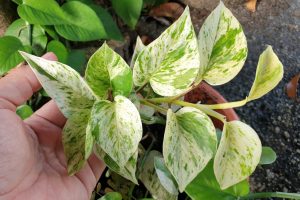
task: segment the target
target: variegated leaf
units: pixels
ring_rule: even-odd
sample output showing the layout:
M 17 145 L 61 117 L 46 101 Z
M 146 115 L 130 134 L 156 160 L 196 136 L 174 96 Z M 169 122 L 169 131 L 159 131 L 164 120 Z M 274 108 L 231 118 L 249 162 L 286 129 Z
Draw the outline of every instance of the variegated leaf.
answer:
M 252 86 L 251 90 L 249 94 L 248 101 L 254 100 L 259 98 L 266 94 L 274 88 L 279 83 L 283 76 L 283 66 L 277 56 L 273 51 L 272 47 L 268 46 L 266 50 L 262 53 L 259 59 L 258 65 L 257 67 L 255 80 Z
M 91 133 L 86 131 L 87 124 L 90 116 L 90 110 L 81 110 L 72 115 L 67 121 L 63 129 L 62 138 L 64 149 L 65 154 L 67 159 L 68 169 L 68 174 L 72 175 L 79 171 L 84 165 L 86 161 L 90 155 L 92 151 L 94 139 Z
M 171 194 L 178 195 L 178 187 L 176 181 L 170 172 L 165 165 L 163 157 L 162 156 L 160 157 L 155 157 L 154 160 L 154 164 L 157 175 L 163 187 Z
M 135 47 L 133 55 L 131 60 L 130 67 L 132 67 L 133 69 L 136 60 L 142 50 L 146 47 L 143 43 L 140 37 L 138 36 L 137 38 Z
M 88 130 L 94 135 L 96 142 L 118 165 L 123 166 L 127 163 L 129 159 L 136 151 L 138 147 L 138 144 L 141 139 L 142 135 L 142 125 L 139 113 L 133 103 L 125 97 L 119 95 L 114 98 L 114 102 L 110 102 L 105 100 L 100 100 L 95 103 L 92 110 L 91 116 L 91 120 L 89 121 Z
M 156 172 L 154 165 L 154 158 L 157 157 L 161 157 L 161 153 L 157 151 L 153 150 L 154 151 L 150 151 L 146 158 L 141 172 L 139 176 L 139 178 L 147 189 L 151 194 L 154 199 L 161 200 L 175 200 L 177 199 L 177 195 L 170 194 L 161 184 Z
M 212 85 L 220 85 L 228 82 L 236 76 L 243 66 L 246 59 L 248 50 L 247 47 L 247 42 L 241 26 L 237 19 L 233 15 L 225 6 L 221 1 L 220 3 L 205 21 L 199 33 L 198 39 L 201 65 L 200 66 L 200 70 L 197 78 L 196 83 L 200 83 L 202 79 Z
M 165 31 L 154 41 L 143 49 L 140 53 L 135 63 L 133 73 L 133 77 L 135 85 L 140 86 L 147 84 L 149 82 L 155 93 L 164 96 L 174 96 L 186 91 L 193 82 L 198 73 L 200 62 L 197 41 L 191 20 L 188 7 L 187 7 L 181 17 Z
M 217 140 L 215 128 L 210 118 L 204 113 L 197 109 L 189 107 L 184 107 L 175 114 L 169 108 L 167 115 L 167 121 L 163 144 L 163 153 L 166 165 L 174 177 L 178 184 L 180 192 L 184 191 L 185 187 L 201 172 L 215 153 L 217 146 Z
M 221 189 L 225 189 L 247 178 L 254 171 L 260 160 L 262 149 L 261 143 L 259 138 L 256 132 L 248 125 L 242 122 L 238 121 L 232 121 L 225 124 L 223 132 L 221 139 L 214 161 L 214 172 Z
M 91 90 L 82 77 L 74 70 L 70 67 L 64 64 L 54 61 L 50 61 L 24 52 L 20 52 L 21 54 L 28 63 L 49 96 L 54 99 L 62 113 L 68 118 L 81 111 L 81 110 L 90 109 L 93 105 L 95 98 Z
M 94 147 L 94 152 L 97 157 L 105 162 L 105 163 L 108 167 L 110 169 L 120 175 L 136 184 L 138 184 L 135 173 L 136 173 L 136 167 L 138 155 L 138 150 L 137 150 L 124 166 L 121 166 L 112 159 L 109 155 L 104 152 L 98 144 L 95 144 Z
M 87 82 L 96 95 L 101 99 L 106 99 L 108 96 L 108 92 L 112 91 L 114 96 L 119 95 L 127 96 L 130 94 L 132 87 L 132 72 L 130 68 L 120 55 L 115 52 L 105 43 L 91 56 L 91 57 L 88 63 L 87 68 L 85 73 L 85 77 Z

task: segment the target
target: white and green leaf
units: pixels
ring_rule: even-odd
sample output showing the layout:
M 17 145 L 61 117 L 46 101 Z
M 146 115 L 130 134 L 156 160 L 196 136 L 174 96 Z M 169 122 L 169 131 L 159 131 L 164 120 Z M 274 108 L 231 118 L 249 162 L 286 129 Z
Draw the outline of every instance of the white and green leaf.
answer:
M 184 107 L 174 114 L 170 108 L 168 111 L 167 116 L 167 120 L 163 144 L 163 153 L 166 165 L 174 177 L 178 184 L 179 190 L 180 192 L 184 191 L 185 187 L 201 172 L 216 152 L 217 142 L 216 132 L 213 124 L 210 118 L 200 110 L 189 107 Z
M 102 99 L 106 99 L 110 91 L 112 91 L 114 96 L 119 95 L 127 96 L 130 94 L 132 87 L 132 72 L 130 68 L 120 55 L 114 52 L 105 42 L 92 56 L 89 60 L 85 75 L 86 80 L 94 92 L 98 97 Z
M 134 82 L 136 86 L 143 86 L 149 82 L 155 93 L 164 96 L 175 96 L 187 90 L 194 81 L 198 73 L 200 64 L 197 40 L 190 16 L 188 7 L 187 7 L 181 17 L 165 31 L 154 41 L 143 49 L 138 56 L 134 66 L 133 75 Z
M 237 19 L 233 15 L 230 10 L 226 8 L 224 4 L 221 2 L 209 16 L 208 16 L 200 30 L 198 38 L 199 45 L 200 61 L 201 61 L 200 68 L 196 83 L 200 83 L 203 79 L 211 85 L 220 85 L 228 82 L 236 76 L 243 66 L 247 56 L 247 42 L 241 26 Z
M 138 36 L 137 38 L 135 47 L 134 52 L 132 56 L 131 63 L 130 62 L 130 67 L 133 68 L 136 60 L 142 50 L 146 47 L 143 43 L 140 37 Z
M 24 52 L 20 52 L 24 59 L 26 60 L 45 90 L 50 97 L 54 99 L 62 113 L 68 118 L 80 111 L 83 110 L 92 108 L 95 98 L 91 90 L 82 77 L 74 70 L 68 66 L 58 62 L 54 61 L 50 61 Z
M 160 157 L 162 156 L 160 152 L 153 150 L 154 151 L 150 151 L 146 158 L 143 166 L 141 169 L 141 174 L 140 172 L 139 178 L 144 185 L 151 194 L 154 199 L 159 200 L 176 200 L 178 196 L 170 193 L 164 188 L 159 179 L 154 166 L 154 158 L 156 157 Z
M 114 98 L 114 102 L 110 102 L 105 100 L 100 100 L 95 103 L 92 109 L 91 118 L 89 122 L 88 129 L 94 136 L 97 144 L 120 166 L 124 166 L 136 151 L 138 147 L 138 144 L 142 137 L 142 125 L 139 113 L 134 104 L 129 100 L 125 97 L 119 95 Z
M 104 152 L 98 144 L 95 144 L 94 148 L 94 152 L 97 157 L 105 162 L 105 163 L 108 167 L 108 168 L 117 173 L 120 175 L 136 184 L 138 184 L 138 182 L 136 178 L 136 167 L 138 155 L 138 150 L 136 150 L 136 151 L 124 166 L 120 165 L 112 159 L 109 155 Z
M 279 83 L 283 76 L 283 66 L 277 56 L 273 51 L 272 47 L 268 46 L 267 48 L 260 56 L 256 72 L 256 76 L 253 84 L 249 94 L 248 101 L 254 100 L 259 98 L 266 94 L 274 88 Z
M 225 124 L 223 132 L 221 139 L 214 161 L 214 172 L 217 180 L 221 187 L 221 189 L 225 189 L 247 178 L 254 171 L 260 160 L 262 149 L 261 143 L 259 138 L 256 132 L 248 125 L 239 121 L 232 121 Z
M 178 195 L 178 187 L 176 181 L 170 172 L 165 165 L 164 160 L 162 156 L 158 157 L 155 157 L 154 160 L 154 164 L 157 175 L 163 187 L 171 194 Z
M 64 150 L 66 156 L 68 168 L 68 175 L 72 175 L 76 173 L 83 167 L 86 162 L 92 151 L 94 140 L 92 134 L 86 131 L 87 125 L 90 115 L 90 110 L 81 110 L 73 114 L 67 121 L 63 129 L 62 135 L 62 139 Z

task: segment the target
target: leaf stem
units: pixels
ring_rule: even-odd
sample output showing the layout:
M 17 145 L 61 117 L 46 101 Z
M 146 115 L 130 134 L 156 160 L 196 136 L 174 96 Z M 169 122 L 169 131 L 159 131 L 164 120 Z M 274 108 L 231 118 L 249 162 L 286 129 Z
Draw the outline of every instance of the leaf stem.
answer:
M 246 98 L 243 100 L 232 102 L 230 102 L 218 104 L 210 104 L 212 105 L 202 104 L 203 105 L 204 105 L 211 109 L 223 109 L 234 108 L 244 106 L 248 101 L 248 99 Z
M 146 100 L 141 99 L 140 102 L 143 104 L 151 107 L 158 111 L 163 113 L 167 113 L 167 109 L 165 109 L 150 102 Z
M 136 92 L 137 93 L 138 93 L 146 87 L 147 83 L 144 84 L 137 89 Z
M 182 106 L 192 107 L 198 109 L 211 116 L 218 119 L 224 123 L 226 122 L 226 117 L 223 115 L 213 110 L 206 105 L 199 104 L 195 104 L 183 101 L 178 100 L 174 100 L 167 98 L 155 98 L 151 99 L 148 99 L 149 102 L 154 103 L 170 103 Z
M 300 194 L 298 193 L 293 193 L 277 192 L 263 192 L 261 193 L 251 193 L 246 196 L 240 197 L 239 196 L 239 200 L 247 200 L 251 199 L 268 198 L 272 198 L 270 197 L 278 198 L 295 199 L 296 199 L 300 200 Z

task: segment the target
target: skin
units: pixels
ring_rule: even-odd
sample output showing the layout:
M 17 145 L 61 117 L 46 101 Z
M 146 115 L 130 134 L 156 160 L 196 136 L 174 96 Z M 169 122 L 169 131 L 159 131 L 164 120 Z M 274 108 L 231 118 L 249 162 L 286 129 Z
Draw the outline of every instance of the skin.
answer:
M 27 101 L 33 94 L 41 88 L 41 85 L 29 67 L 25 65 L 20 65 L 4 77 L 0 79 L 0 200 L 22 199 L 39 200 L 51 200 L 55 199 L 60 200 L 88 200 L 100 176 L 105 168 L 105 164 L 93 155 L 89 159 L 84 168 L 74 176 L 67 176 L 66 160 L 63 150 L 61 133 L 66 120 L 54 102 L 50 101 L 37 111 L 29 118 L 23 121 L 15 112 L 17 107 Z M 43 57 L 50 60 L 57 60 L 56 55 L 49 53 Z

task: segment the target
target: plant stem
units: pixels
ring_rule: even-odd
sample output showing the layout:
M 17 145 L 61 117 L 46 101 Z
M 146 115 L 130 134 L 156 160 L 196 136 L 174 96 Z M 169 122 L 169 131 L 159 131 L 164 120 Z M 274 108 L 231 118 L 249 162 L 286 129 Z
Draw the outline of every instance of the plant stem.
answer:
M 198 109 L 211 116 L 218 119 L 224 123 L 226 122 L 226 117 L 224 115 L 220 114 L 217 112 L 211 109 L 206 105 L 199 104 L 195 104 L 183 101 L 178 100 L 174 100 L 167 98 L 155 98 L 147 100 L 152 103 L 172 103 L 177 105 L 184 106 L 192 107 Z
M 146 87 L 147 83 L 146 83 L 140 87 L 136 90 L 136 93 L 138 93 Z
M 206 104 L 202 104 L 211 109 L 226 109 L 231 108 L 240 107 L 244 105 L 248 102 L 248 99 L 246 98 L 243 100 L 232 102 L 217 104 L 208 105 Z
M 300 194 L 298 193 L 292 193 L 276 192 L 264 192 L 262 193 L 251 193 L 246 196 L 240 197 L 239 196 L 239 200 L 247 200 L 251 199 L 266 198 L 272 198 L 270 197 L 278 198 L 295 199 L 296 199 L 300 200 Z
M 146 100 L 141 99 L 140 102 L 145 105 L 149 106 L 160 112 L 165 113 L 167 113 L 167 110 L 150 102 Z

